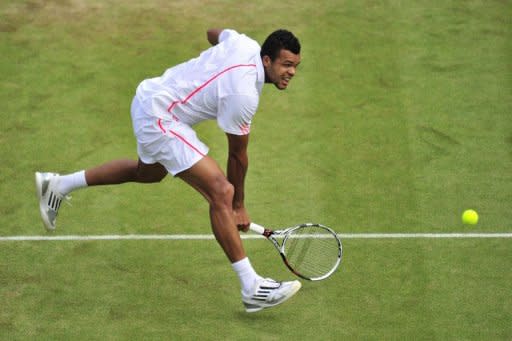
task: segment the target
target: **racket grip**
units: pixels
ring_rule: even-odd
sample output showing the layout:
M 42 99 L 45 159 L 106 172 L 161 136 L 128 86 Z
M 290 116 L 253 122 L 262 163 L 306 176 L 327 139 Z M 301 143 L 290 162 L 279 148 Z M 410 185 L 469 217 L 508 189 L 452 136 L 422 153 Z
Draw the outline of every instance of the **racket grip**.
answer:
M 266 229 L 262 226 L 255 223 L 251 222 L 250 227 L 249 225 L 250 230 L 256 233 L 261 235 L 265 235 L 265 233 Z

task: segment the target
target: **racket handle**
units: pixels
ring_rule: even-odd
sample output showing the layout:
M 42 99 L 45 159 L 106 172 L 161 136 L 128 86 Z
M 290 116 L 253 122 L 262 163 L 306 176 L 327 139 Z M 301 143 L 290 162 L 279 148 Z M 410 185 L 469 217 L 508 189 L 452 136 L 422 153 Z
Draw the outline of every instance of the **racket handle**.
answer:
M 250 227 L 249 225 L 250 230 L 258 234 L 263 235 L 265 234 L 266 229 L 262 226 L 255 223 L 251 222 Z

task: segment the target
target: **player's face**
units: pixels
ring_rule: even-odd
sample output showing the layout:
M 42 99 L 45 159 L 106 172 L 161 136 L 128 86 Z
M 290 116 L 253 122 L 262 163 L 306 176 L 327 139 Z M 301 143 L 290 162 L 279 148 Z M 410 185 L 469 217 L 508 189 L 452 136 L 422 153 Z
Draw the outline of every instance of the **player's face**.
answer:
M 294 76 L 296 72 L 297 68 L 300 63 L 300 54 L 295 54 L 288 50 L 281 49 L 279 55 L 273 62 L 269 56 L 263 56 L 263 59 L 262 59 L 265 71 L 265 83 L 273 83 L 278 89 L 282 90 L 286 89 L 290 81 Z

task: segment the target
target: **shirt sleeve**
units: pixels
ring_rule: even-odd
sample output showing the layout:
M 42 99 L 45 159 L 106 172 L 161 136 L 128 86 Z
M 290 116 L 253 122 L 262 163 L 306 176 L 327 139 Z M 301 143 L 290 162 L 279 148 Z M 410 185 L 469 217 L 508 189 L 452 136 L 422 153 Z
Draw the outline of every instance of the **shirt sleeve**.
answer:
M 230 29 L 224 29 L 220 34 L 218 40 L 219 38 L 219 42 L 221 42 L 235 36 L 239 35 L 239 33 L 234 30 Z
M 246 135 L 250 133 L 250 128 L 253 117 L 257 110 L 259 99 L 257 96 L 236 94 L 223 97 L 220 101 L 219 112 L 217 119 L 218 125 L 224 132 L 235 135 Z

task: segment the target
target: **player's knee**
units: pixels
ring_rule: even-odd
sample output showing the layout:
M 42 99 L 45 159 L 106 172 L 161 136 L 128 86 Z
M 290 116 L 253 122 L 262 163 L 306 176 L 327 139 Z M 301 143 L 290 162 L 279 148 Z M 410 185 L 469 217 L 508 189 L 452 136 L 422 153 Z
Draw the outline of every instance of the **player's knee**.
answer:
M 215 206 L 222 205 L 231 207 L 234 194 L 234 186 L 230 183 L 225 179 L 217 179 L 214 184 L 211 199 L 211 204 Z
M 136 178 L 137 179 L 136 181 L 140 183 L 156 183 L 160 182 L 164 179 L 165 175 L 166 174 L 153 174 L 137 173 Z
M 162 167 L 152 167 L 154 166 L 144 168 L 139 166 L 136 171 L 136 181 L 140 183 L 156 183 L 160 182 L 164 179 L 167 174 L 166 170 Z

